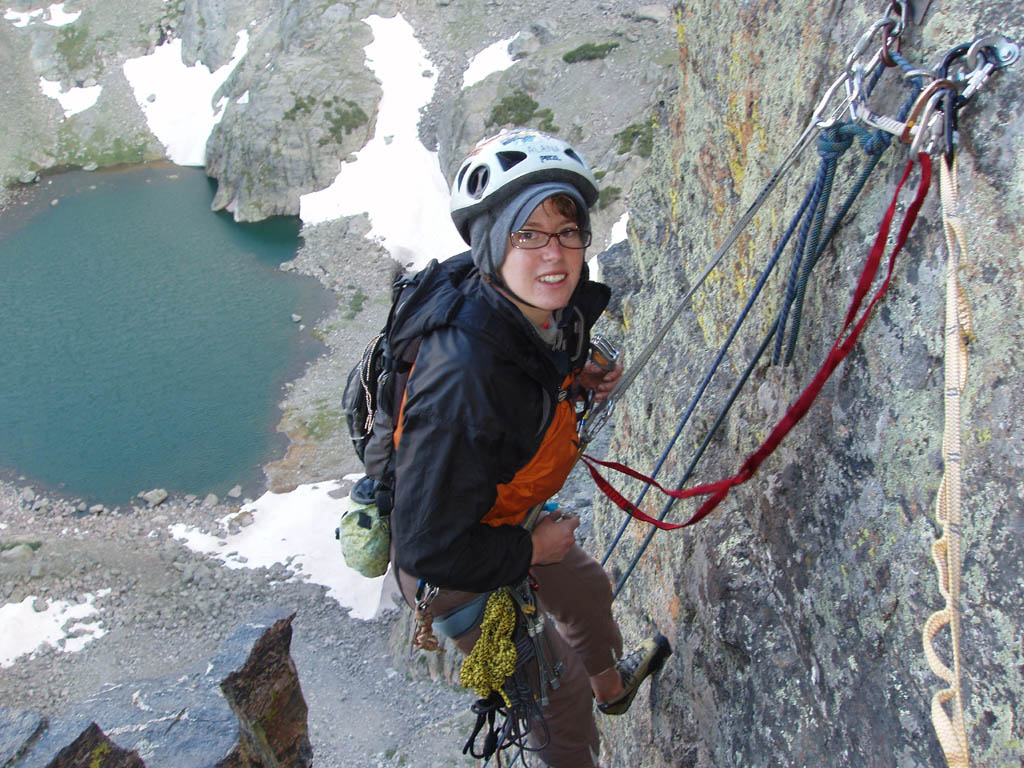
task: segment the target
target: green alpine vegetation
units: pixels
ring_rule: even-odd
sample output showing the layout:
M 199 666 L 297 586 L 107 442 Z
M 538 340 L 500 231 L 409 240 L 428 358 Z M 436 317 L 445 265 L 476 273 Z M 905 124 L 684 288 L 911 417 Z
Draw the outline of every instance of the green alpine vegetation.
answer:
M 609 42 L 604 44 L 586 43 L 564 54 L 562 58 L 565 62 L 570 64 L 585 61 L 605 58 L 610 52 L 620 45 L 616 42 Z
M 622 131 L 614 135 L 619 142 L 617 153 L 624 154 L 634 151 L 641 157 L 649 159 L 653 146 L 653 131 L 654 127 L 652 119 L 642 123 L 635 123 L 630 125 Z
M 553 112 L 550 108 L 538 109 L 539 105 L 534 99 L 521 90 L 517 91 L 501 100 L 493 109 L 486 123 L 487 127 L 506 125 L 525 125 L 534 120 L 538 120 L 538 128 L 543 131 L 551 133 L 556 133 L 561 129 L 553 123 Z

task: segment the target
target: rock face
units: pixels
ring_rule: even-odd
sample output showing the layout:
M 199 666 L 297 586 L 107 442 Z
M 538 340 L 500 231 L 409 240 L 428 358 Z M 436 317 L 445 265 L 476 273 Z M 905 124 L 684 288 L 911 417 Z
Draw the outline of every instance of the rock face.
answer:
M 933 513 L 942 472 L 944 277 L 946 254 L 936 179 L 887 294 L 852 353 L 834 374 L 811 410 L 759 472 L 696 527 L 657 535 L 616 603 L 627 637 L 643 636 L 658 627 L 676 648 L 660 679 L 634 703 L 630 716 L 605 725 L 610 764 L 656 766 L 932 766 L 946 764 L 930 716 L 932 696 L 947 686 L 930 671 L 922 651 L 922 626 L 943 604 L 930 548 L 940 532 Z M 627 364 L 688 289 L 806 125 L 812 110 L 883 3 L 733 3 L 701 0 L 677 5 L 680 88 L 658 123 L 653 168 L 631 202 L 631 251 L 640 286 L 624 300 Z M 961 209 L 972 253 L 961 271 L 975 320 L 963 409 L 963 478 L 962 675 L 971 763 L 979 765 L 1019 765 L 1024 689 L 1019 623 L 1024 611 L 1021 389 L 1010 382 L 1020 379 L 1024 254 L 1023 64 L 998 73 L 960 113 Z M 654 466 L 812 180 L 819 160 L 810 149 L 699 292 L 620 407 L 611 453 L 645 472 Z M 763 440 L 818 369 L 839 329 L 858 275 L 908 156 L 905 144 L 891 147 L 810 279 L 800 334 L 791 366 L 772 366 L 762 359 L 686 485 L 729 477 Z M 675 487 L 776 315 L 792 258 L 792 245 L 661 471 L 662 483 Z M 961 0 L 932 5 L 921 26 L 909 28 L 901 51 L 913 62 L 932 62 L 955 45 L 989 31 L 1024 40 L 1018 5 Z M 646 532 L 632 523 L 609 564 L 616 579 L 624 573 Z M 832 212 L 850 187 L 865 155 L 856 144 L 837 170 Z M 894 114 L 906 93 L 906 83 L 889 71 L 871 100 Z M 623 515 L 602 502 L 599 550 L 605 551 Z M 669 520 L 685 521 L 697 508 L 690 500 L 669 510 Z M 952 664 L 948 627 L 938 633 L 939 656 Z M 664 505 L 649 492 L 643 508 L 656 516 Z M 911 198 L 904 192 L 897 221 Z
M 238 221 L 257 221 L 278 214 L 295 215 L 299 212 L 299 195 L 329 186 L 337 175 L 343 158 L 363 146 L 372 135 L 380 89 L 365 64 L 363 48 L 373 39 L 370 28 L 361 20 L 372 13 L 394 11 L 390 3 L 360 3 L 347 6 L 302 0 L 285 6 L 259 26 L 250 43 L 249 52 L 221 90 L 230 100 L 207 145 L 207 172 L 219 181 L 213 208 L 227 208 Z
M 157 680 L 108 687 L 90 697 L 71 714 L 51 719 L 32 713 L 16 713 L 0 710 L 0 763 L 7 768 L 98 766 L 106 768 L 139 768 L 162 765 L 180 768 L 242 768 L 274 765 L 311 766 L 312 752 L 306 729 L 307 710 L 290 650 L 292 616 L 276 614 L 255 618 L 235 632 L 204 670 L 172 680 Z
M 245 665 L 225 678 L 220 687 L 239 720 L 239 743 L 225 761 L 224 766 L 257 766 L 278 764 L 299 767 L 312 766 L 312 752 L 306 728 L 307 707 L 303 698 L 295 666 L 289 654 L 292 617 L 278 621 L 256 642 Z

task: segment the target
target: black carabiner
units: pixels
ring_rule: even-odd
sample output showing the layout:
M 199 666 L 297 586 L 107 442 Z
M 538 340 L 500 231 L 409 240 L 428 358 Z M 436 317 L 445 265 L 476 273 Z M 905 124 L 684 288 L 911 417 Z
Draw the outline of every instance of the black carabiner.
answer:
M 956 133 L 958 129 L 958 116 L 959 110 L 967 101 L 960 93 L 950 90 L 943 99 L 942 108 L 944 115 L 944 155 L 948 164 L 952 164 L 955 154 L 955 147 Z M 970 48 L 970 44 L 966 43 L 956 46 L 946 53 L 937 69 L 938 78 L 949 79 L 949 71 L 952 64 L 965 56 Z

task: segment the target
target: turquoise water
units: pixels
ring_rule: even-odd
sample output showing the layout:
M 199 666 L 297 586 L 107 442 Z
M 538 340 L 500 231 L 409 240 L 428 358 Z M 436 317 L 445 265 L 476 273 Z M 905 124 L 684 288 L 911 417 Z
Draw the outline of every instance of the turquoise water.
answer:
M 308 331 L 332 299 L 316 281 L 280 272 L 278 264 L 293 257 L 299 243 L 297 218 L 241 226 L 209 209 L 214 189 L 202 170 L 169 166 L 148 166 L 115 173 L 69 173 L 42 183 L 36 206 L 5 212 L 0 228 L 0 469 L 6 478 L 110 505 L 128 502 L 138 492 L 157 487 L 188 493 L 224 493 L 237 483 L 254 490 L 262 479 L 261 464 L 282 453 L 282 439 L 275 431 L 283 385 L 322 349 Z M 308 330 L 300 331 L 291 314 L 301 315 Z

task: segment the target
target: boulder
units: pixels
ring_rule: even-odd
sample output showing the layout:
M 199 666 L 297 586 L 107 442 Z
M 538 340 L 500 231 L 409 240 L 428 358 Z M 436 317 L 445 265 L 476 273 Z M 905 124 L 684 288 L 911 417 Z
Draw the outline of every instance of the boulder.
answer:
M 146 501 L 149 507 L 154 507 L 163 503 L 168 497 L 168 492 L 164 489 L 153 489 L 140 494 L 140 497 L 145 501 Z
M 640 6 L 631 14 L 636 21 L 648 21 L 658 23 L 665 23 L 669 21 L 671 17 L 671 12 L 668 6 L 664 5 L 650 4 Z
M 18 543 L 6 549 L 0 550 L 0 561 L 7 562 L 24 562 L 32 559 L 34 552 L 31 546 L 25 543 Z
M 295 665 L 289 655 L 292 616 L 277 622 L 258 639 L 244 666 L 223 679 L 221 689 L 239 721 L 239 741 L 226 761 L 228 765 L 283 765 L 305 768 L 313 765 L 313 755 L 307 729 L 307 706 L 302 694 Z

